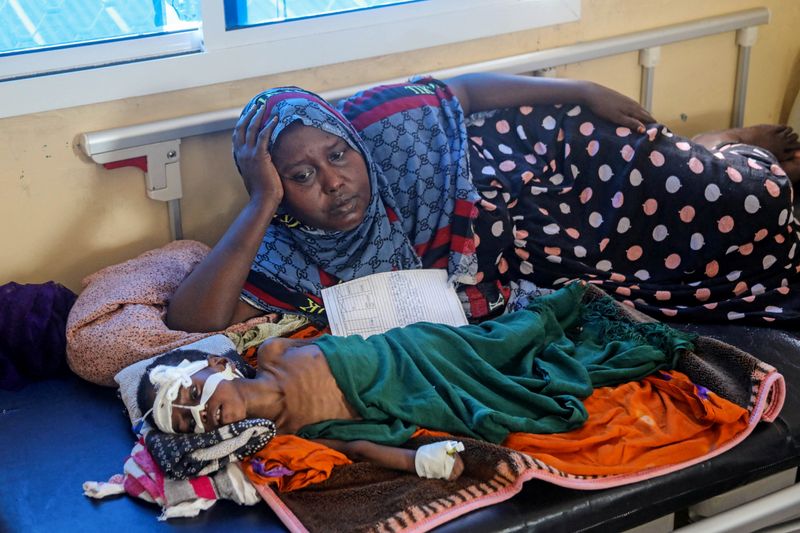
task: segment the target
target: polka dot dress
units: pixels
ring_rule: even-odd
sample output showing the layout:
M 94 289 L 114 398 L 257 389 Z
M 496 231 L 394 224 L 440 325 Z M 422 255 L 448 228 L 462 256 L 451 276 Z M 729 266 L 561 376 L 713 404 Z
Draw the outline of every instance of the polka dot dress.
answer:
M 541 286 L 558 286 L 577 277 L 596 284 L 626 303 L 656 317 L 691 320 L 750 319 L 760 322 L 800 318 L 797 251 L 798 227 L 792 211 L 792 188 L 785 174 L 770 153 L 749 145 L 728 145 L 712 151 L 670 132 L 666 127 L 654 123 L 643 135 L 604 121 L 578 105 L 523 107 L 473 115 L 468 122 L 471 174 L 482 197 L 475 238 L 483 278 L 526 278 Z

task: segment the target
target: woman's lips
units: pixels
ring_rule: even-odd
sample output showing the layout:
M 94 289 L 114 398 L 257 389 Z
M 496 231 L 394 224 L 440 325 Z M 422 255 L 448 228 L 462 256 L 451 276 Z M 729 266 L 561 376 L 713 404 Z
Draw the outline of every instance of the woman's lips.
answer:
M 335 206 L 328 212 L 332 215 L 337 216 L 342 216 L 348 214 L 355 209 L 357 202 L 357 198 L 354 196 L 340 202 L 336 202 Z

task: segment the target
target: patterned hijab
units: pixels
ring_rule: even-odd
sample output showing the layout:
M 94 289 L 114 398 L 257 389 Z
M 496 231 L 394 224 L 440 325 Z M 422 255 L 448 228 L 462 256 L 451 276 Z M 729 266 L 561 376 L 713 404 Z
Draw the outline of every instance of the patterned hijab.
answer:
M 426 172 L 441 182 L 418 193 L 413 182 L 421 176 L 406 163 L 403 179 L 410 180 L 407 184 L 399 184 L 389 176 L 373 158 L 373 149 L 345 117 L 316 94 L 294 87 L 283 87 L 266 91 L 256 96 L 243 110 L 243 115 L 254 105 L 266 105 L 262 127 L 276 116 L 278 120 L 270 139 L 270 149 L 288 126 L 298 121 L 307 126 L 317 128 L 343 139 L 364 158 L 369 175 L 370 199 L 362 222 L 356 228 L 346 231 L 329 231 L 307 226 L 290 216 L 284 206 L 280 208 L 268 229 L 253 262 L 243 293 L 244 300 L 265 311 L 297 311 L 311 315 L 322 313 L 319 296 L 322 288 L 340 280 L 346 281 L 378 272 L 423 267 L 423 260 L 415 249 L 420 243 L 415 230 L 419 217 L 430 217 L 433 210 L 441 219 L 435 227 L 449 224 L 453 211 L 452 202 L 457 193 L 466 198 L 474 189 L 469 181 L 465 157 L 455 156 L 464 160 L 458 186 L 449 186 L 452 177 L 433 169 Z M 278 286 L 307 297 L 311 308 L 287 304 L 286 299 L 275 293 Z M 427 142 L 419 151 L 426 152 L 431 148 Z M 449 151 L 450 140 L 442 139 Z

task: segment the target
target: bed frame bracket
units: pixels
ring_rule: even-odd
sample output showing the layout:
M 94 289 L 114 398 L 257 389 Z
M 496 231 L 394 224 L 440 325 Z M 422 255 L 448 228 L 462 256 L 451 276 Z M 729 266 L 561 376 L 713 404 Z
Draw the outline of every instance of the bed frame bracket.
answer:
M 180 199 L 182 195 L 182 184 L 180 166 L 180 138 L 166 141 L 90 154 L 91 159 L 109 169 L 131 166 L 137 167 L 144 171 L 146 192 L 149 198 L 167 203 L 170 222 L 170 229 L 172 240 L 183 239 L 180 215 Z

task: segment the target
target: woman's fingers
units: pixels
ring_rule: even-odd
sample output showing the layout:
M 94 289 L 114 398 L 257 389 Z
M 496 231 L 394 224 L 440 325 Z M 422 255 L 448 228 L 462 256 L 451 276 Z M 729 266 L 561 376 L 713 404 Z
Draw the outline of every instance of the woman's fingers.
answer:
M 263 116 L 266 108 L 266 106 L 262 104 L 251 118 L 247 126 L 245 142 L 249 146 L 254 146 L 258 138 L 263 120 Z
M 269 141 L 276 126 L 278 122 L 278 116 L 276 115 L 268 122 L 264 128 L 260 130 L 257 140 L 257 149 L 262 153 L 268 153 L 268 149 Z
M 238 145 L 245 137 L 247 128 L 253 116 L 262 106 L 254 105 L 244 114 L 240 116 L 234 128 L 233 137 L 233 142 L 234 146 Z

